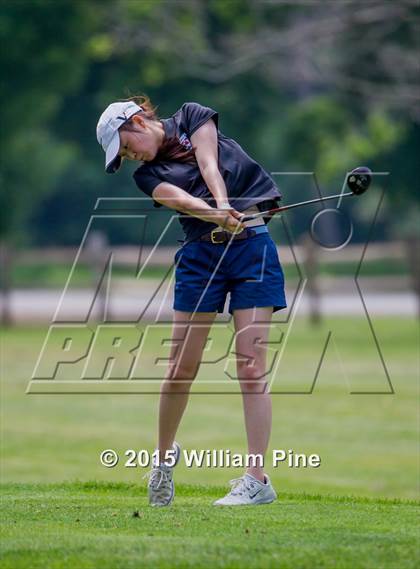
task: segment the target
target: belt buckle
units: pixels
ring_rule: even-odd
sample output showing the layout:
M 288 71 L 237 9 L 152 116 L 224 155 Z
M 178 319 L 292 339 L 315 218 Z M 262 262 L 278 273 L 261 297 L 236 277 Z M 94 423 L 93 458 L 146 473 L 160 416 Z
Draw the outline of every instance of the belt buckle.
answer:
M 222 234 L 225 232 L 218 230 L 217 228 L 213 230 L 212 230 L 210 234 L 212 244 L 220 244 L 224 242 L 226 240 L 224 239 L 221 241 L 217 241 L 216 236 L 217 238 L 217 234 Z

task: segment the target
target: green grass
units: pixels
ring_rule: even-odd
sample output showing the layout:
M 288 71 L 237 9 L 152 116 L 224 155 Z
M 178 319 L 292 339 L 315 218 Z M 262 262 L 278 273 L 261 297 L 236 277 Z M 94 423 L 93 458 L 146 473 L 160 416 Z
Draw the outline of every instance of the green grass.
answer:
M 225 492 L 225 488 L 193 486 L 178 484 L 176 498 L 171 508 L 155 509 L 148 507 L 144 487 L 135 484 L 95 483 L 64 484 L 7 484 L 2 487 L 4 513 L 2 521 L 2 569 L 60 569 L 65 568 L 94 569 L 98 567 L 109 569 L 146 567 L 163 568 L 187 567 L 236 568 L 350 568 L 414 568 L 418 566 L 418 505 L 408 501 L 375 499 L 280 493 L 278 501 L 266 506 L 231 508 L 215 508 L 210 503 Z
M 72 264 L 44 263 L 33 265 L 14 265 L 12 273 L 12 284 L 18 288 L 39 287 L 48 288 L 61 288 L 66 284 Z M 406 260 L 401 259 L 385 258 L 374 260 L 365 260 L 362 266 L 361 275 L 365 277 L 379 277 L 393 275 L 405 275 L 409 273 Z M 357 269 L 358 263 L 354 262 L 335 262 L 333 263 L 322 263 L 319 267 L 320 274 L 326 276 L 354 276 Z M 72 277 L 72 287 L 87 287 L 92 286 L 93 279 L 92 272 L 88 265 L 80 263 Z M 168 271 L 168 266 L 153 266 L 144 270 L 141 278 L 154 279 L 163 279 Z M 133 278 L 134 268 L 115 266 L 112 274 L 117 278 Z M 288 281 L 297 278 L 298 274 L 294 265 L 283 265 L 285 277 Z
M 273 383 L 273 391 L 307 391 L 310 387 L 320 359 L 327 332 L 332 329 L 333 335 L 312 395 L 273 394 L 273 426 L 269 449 L 288 449 L 321 456 L 322 463 L 319 468 L 287 468 L 284 464 L 275 469 L 268 463 L 268 472 L 278 490 L 289 492 L 329 493 L 384 497 L 414 498 L 418 497 L 418 400 L 419 390 L 418 327 L 415 320 L 400 318 L 374 318 L 373 322 L 395 393 L 379 395 L 350 395 L 351 390 L 389 390 L 383 368 L 365 320 L 358 318 L 332 318 L 325 321 L 322 327 L 314 329 L 304 319 L 295 322 Z M 126 449 L 154 449 L 156 437 L 158 394 L 35 395 L 25 393 L 47 331 L 46 326 L 41 328 L 12 329 L 2 333 L 3 352 L 1 381 L 2 421 L 2 480 L 10 482 L 58 482 L 76 479 L 131 482 L 138 479 L 140 468 L 124 468 L 122 461 L 116 468 L 106 469 L 99 464 L 99 452 L 110 447 L 122 455 Z M 224 378 L 225 358 L 218 363 L 202 365 L 177 437 L 184 449 L 229 449 L 233 452 L 246 452 L 246 446 L 241 395 L 234 393 L 223 395 L 198 393 L 203 381 Z M 179 476 L 182 483 L 221 484 L 238 475 L 239 468 L 206 468 L 199 470 L 180 465 Z M 226 335 L 218 331 L 213 334 L 212 355 L 226 349 Z M 144 355 L 146 369 L 159 347 L 152 345 Z M 75 378 L 83 365 L 74 368 Z M 288 325 L 282 324 L 279 329 L 286 331 Z
M 188 468 L 182 461 L 176 469 L 177 499 L 172 509 L 155 511 L 146 506 L 146 481 L 141 479 L 147 468 L 124 468 L 123 450 L 155 448 L 158 398 L 157 394 L 29 395 L 25 393 L 48 326 L 3 330 L 1 389 L 3 513 L 3 568 L 120 567 L 303 567 L 399 568 L 416 567 L 414 501 L 418 499 L 419 329 L 414 318 L 373 318 L 374 326 L 395 394 L 351 395 L 350 390 L 386 390 L 385 374 L 364 318 L 328 318 L 319 329 L 310 327 L 306 320 L 297 320 L 290 332 L 285 352 L 273 383 L 273 390 L 308 390 L 328 332 L 334 332 L 312 395 L 273 395 L 273 427 L 268 456 L 274 448 L 321 455 L 322 463 L 319 468 L 274 468 L 268 460 L 267 470 L 280 497 L 276 504 L 253 508 L 216 510 L 209 504 L 227 491 L 229 480 L 243 473 L 239 468 Z M 216 364 L 202 366 L 177 437 L 184 449 L 229 449 L 233 452 L 246 452 L 241 395 L 199 394 L 201 381 L 223 378 L 225 359 Z M 99 453 L 109 447 L 119 452 L 122 459 L 116 468 L 108 469 L 100 465 Z M 226 347 L 226 336 L 220 331 L 213 334 L 212 350 L 216 353 Z M 152 344 L 145 355 L 145 367 L 149 366 L 158 348 Z M 280 329 L 287 333 L 288 324 L 281 324 Z M 140 517 L 131 517 L 138 509 Z

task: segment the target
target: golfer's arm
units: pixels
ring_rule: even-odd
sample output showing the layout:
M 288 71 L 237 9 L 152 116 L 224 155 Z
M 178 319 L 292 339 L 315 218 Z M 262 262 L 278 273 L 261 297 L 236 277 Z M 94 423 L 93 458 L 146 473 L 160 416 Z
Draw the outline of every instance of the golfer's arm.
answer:
M 181 188 L 167 182 L 162 182 L 153 190 L 152 195 L 153 199 L 159 203 L 167 207 L 193 216 L 203 220 L 218 223 L 215 218 L 215 217 L 219 212 L 206 203 L 205 201 L 199 198 L 192 196 Z
M 209 190 L 215 199 L 218 207 L 222 207 L 228 203 L 228 198 L 226 186 L 218 167 L 218 137 L 216 125 L 212 119 L 210 119 L 191 135 L 191 142 L 193 146 L 197 162 L 202 176 Z

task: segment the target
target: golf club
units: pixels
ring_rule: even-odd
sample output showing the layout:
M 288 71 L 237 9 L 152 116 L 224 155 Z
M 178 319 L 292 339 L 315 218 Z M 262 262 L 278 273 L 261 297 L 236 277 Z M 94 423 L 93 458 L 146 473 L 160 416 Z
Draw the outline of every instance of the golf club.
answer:
M 301 202 L 282 206 L 265 211 L 245 216 L 241 218 L 242 222 L 256 219 L 260 217 L 269 216 L 295 208 L 311 204 L 354 195 L 361 195 L 369 188 L 371 181 L 371 172 L 369 168 L 365 167 L 357 167 L 348 174 L 346 181 L 347 187 L 351 190 L 350 192 L 323 197 Z

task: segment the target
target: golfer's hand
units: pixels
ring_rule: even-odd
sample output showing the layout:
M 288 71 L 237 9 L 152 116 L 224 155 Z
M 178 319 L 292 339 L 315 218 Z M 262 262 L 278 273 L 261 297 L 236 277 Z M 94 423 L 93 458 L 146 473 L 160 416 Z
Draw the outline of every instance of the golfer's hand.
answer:
M 232 208 L 228 210 L 215 210 L 213 216 L 213 222 L 218 224 L 226 230 L 232 233 L 239 233 L 245 229 L 246 225 L 239 220 L 244 215 Z
M 228 201 L 218 201 L 217 204 L 217 209 L 228 212 L 230 215 L 239 220 L 244 216 L 244 214 L 236 210 L 230 205 Z M 241 230 L 246 226 L 242 225 L 241 224 L 242 229 Z

